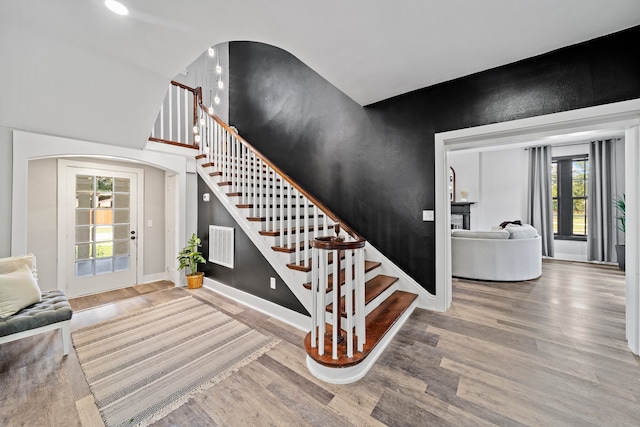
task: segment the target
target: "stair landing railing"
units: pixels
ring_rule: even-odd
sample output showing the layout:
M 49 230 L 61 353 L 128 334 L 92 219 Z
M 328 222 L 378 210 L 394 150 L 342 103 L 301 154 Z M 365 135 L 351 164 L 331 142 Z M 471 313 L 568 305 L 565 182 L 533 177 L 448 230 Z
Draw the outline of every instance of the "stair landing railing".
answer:
M 312 268 L 312 328 L 310 334 L 311 348 L 316 350 L 320 361 L 330 347 L 332 360 L 337 360 L 342 357 L 354 358 L 354 343 L 358 352 L 363 352 L 366 339 L 364 277 L 365 273 L 364 264 L 365 240 L 347 241 L 339 235 L 339 230 L 335 236 L 318 237 L 312 241 L 312 264 L 318 268 Z M 327 318 L 326 297 L 333 287 L 330 304 L 332 315 L 329 331 Z M 343 274 L 341 271 L 341 263 L 345 266 Z
M 160 110 L 153 127 L 149 139 L 151 141 L 192 148 L 198 148 L 200 138 L 197 133 L 197 117 L 198 103 L 197 90 L 175 81 L 171 81 L 171 85 L 161 105 Z

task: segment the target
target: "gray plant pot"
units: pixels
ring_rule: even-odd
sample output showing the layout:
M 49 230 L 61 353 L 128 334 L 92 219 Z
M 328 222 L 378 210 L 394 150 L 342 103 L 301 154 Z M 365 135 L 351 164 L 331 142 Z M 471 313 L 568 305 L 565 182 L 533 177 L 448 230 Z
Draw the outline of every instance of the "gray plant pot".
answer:
M 615 245 L 616 250 L 617 260 L 619 267 L 620 270 L 625 271 L 625 245 Z

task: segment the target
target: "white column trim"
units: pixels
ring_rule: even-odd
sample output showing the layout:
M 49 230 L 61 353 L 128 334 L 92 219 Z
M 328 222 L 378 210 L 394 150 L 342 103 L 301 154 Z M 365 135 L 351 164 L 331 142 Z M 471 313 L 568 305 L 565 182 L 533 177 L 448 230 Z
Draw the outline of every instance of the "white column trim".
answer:
M 626 301 L 627 305 L 626 314 L 626 335 L 629 347 L 635 354 L 640 354 L 640 219 L 640 166 L 640 131 L 637 125 L 625 129 L 625 183 L 626 205 L 626 231 L 625 235 L 626 255 Z

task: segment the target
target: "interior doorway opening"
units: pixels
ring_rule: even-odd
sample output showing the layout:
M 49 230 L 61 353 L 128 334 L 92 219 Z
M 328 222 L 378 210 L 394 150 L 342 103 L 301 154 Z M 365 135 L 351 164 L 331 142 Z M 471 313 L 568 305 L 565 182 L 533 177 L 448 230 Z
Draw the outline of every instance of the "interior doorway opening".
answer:
M 640 354 L 640 279 L 638 275 L 638 260 L 640 241 L 638 234 L 640 186 L 640 130 L 640 99 L 623 102 L 483 126 L 436 134 L 435 139 L 435 149 L 436 241 L 436 251 L 439 255 L 436 259 L 436 296 L 438 308 L 444 311 L 450 306 L 452 293 L 450 224 L 451 216 L 448 185 L 449 171 L 449 152 L 462 150 L 495 147 L 512 147 L 525 146 L 533 141 L 542 141 L 556 138 L 560 135 L 568 135 L 588 131 L 617 130 L 625 133 L 625 176 L 627 200 L 627 232 L 626 236 L 627 256 L 626 287 L 626 335 L 630 349 L 636 354 Z

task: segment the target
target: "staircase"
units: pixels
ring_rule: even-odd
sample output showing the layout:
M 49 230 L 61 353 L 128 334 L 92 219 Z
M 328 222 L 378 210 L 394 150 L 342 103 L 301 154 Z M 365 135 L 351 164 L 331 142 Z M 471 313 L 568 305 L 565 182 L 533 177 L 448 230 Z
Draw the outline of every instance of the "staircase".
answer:
M 198 173 L 274 268 L 311 315 L 311 324 L 304 342 L 307 353 L 307 366 L 316 377 L 331 383 L 349 383 L 363 377 L 418 304 L 418 295 L 406 287 L 395 273 L 399 270 L 335 215 L 256 150 L 225 123 L 208 112 L 201 101 L 201 90 L 192 88 L 199 109 L 194 114 L 194 136 L 199 152 L 196 159 Z

